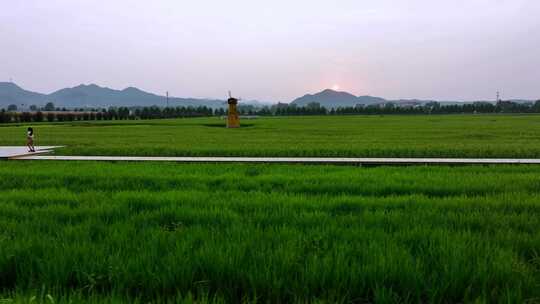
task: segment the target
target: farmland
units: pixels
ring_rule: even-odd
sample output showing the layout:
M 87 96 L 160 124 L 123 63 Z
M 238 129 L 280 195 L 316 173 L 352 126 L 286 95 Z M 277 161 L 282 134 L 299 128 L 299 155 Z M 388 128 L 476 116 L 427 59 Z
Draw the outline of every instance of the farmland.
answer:
M 224 121 L 217 118 L 124 121 L 76 122 L 50 124 L 44 123 L 35 124 L 37 145 L 66 145 L 57 152 L 63 155 L 116 155 L 139 156 L 331 156 L 354 157 L 473 157 L 540 158 L 540 115 L 445 115 L 397 116 L 337 116 L 269 117 L 242 121 L 243 128 L 235 130 L 224 129 Z M 25 125 L 0 125 L 0 145 L 24 145 Z
M 16 161 L 0 161 L 0 303 L 78 303 L 148 303 L 205 302 L 222 303 L 252 302 L 275 303 L 370 303 L 539 302 L 540 291 L 540 166 L 369 167 L 308 165 L 186 164 L 163 163 Z M 224 129 L 224 121 L 214 118 L 137 121 L 76 122 L 35 124 L 37 145 L 65 145 L 56 154 L 68 155 L 217 156 L 491 157 L 540 158 L 540 115 L 435 115 L 431 116 L 327 116 L 264 118 L 243 121 L 243 129 Z M 26 125 L 0 125 L 0 145 L 23 145 Z
M 100 163 L 18 162 L 0 162 L 0 299 L 18 302 L 39 301 L 50 303 L 122 301 L 127 302 L 167 301 L 230 302 L 247 301 L 270 302 L 376 302 L 380 303 L 457 302 L 535 302 L 540 295 L 540 166 L 400 167 L 363 168 L 339 166 L 261 165 L 203 165 Z

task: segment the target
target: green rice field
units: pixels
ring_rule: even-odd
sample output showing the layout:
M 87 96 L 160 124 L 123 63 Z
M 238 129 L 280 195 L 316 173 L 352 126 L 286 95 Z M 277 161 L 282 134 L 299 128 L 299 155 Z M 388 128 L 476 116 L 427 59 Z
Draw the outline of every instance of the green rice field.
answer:
M 179 302 L 333 303 L 537 303 L 540 299 L 540 166 L 388 167 L 365 168 L 344 166 L 159 164 L 4 161 L 0 163 L 0 303 L 175 303 Z M 459 126 L 483 121 L 487 128 L 499 129 L 491 125 L 490 120 L 499 120 L 502 125 L 527 120 L 532 125 L 519 136 L 520 140 L 534 137 L 535 117 L 451 117 L 449 122 L 436 122 L 440 117 L 406 118 L 379 118 L 389 123 L 384 129 L 389 135 L 378 143 L 371 136 L 372 148 L 346 143 L 348 137 L 361 138 L 372 131 L 359 128 L 339 136 L 329 134 L 319 141 L 307 140 L 311 145 L 304 149 L 295 145 L 290 151 L 308 153 L 330 151 L 334 142 L 339 153 L 363 153 L 387 146 L 392 153 L 429 153 L 439 153 L 449 144 L 435 141 L 436 130 L 419 131 L 419 145 L 402 138 L 392 151 L 389 140 L 407 132 L 391 126 L 394 119 L 409 128 L 416 124 L 413 119 L 434 120 L 432 125 Z M 50 134 L 67 135 L 65 141 L 75 145 L 63 151 L 88 153 L 125 152 L 122 138 L 115 143 L 113 135 L 127 129 L 128 138 L 135 140 L 136 133 L 150 140 L 157 131 L 147 126 L 135 124 L 88 126 L 81 125 L 43 126 Z M 232 131 L 235 139 L 249 138 L 248 143 L 234 150 L 234 142 L 221 138 L 225 131 L 211 127 L 209 138 L 202 138 L 199 153 L 242 151 L 246 153 L 284 153 L 287 142 L 309 132 L 300 118 L 289 121 L 292 131 L 279 141 L 279 120 L 265 119 L 253 123 L 270 131 L 268 138 L 275 146 L 255 145 L 255 135 L 265 131 L 249 128 Z M 174 135 L 172 131 L 191 130 L 202 133 L 204 120 L 155 122 L 158 131 L 171 130 L 172 137 L 189 138 L 188 134 Z M 491 137 L 478 140 L 492 143 L 493 153 L 509 153 L 510 130 L 502 129 Z M 474 155 L 482 146 L 466 145 L 447 150 L 449 154 Z M 370 118 L 347 118 L 332 123 L 369 125 Z M 140 139 L 132 153 L 149 153 L 155 149 Z M 533 156 L 536 143 L 529 142 L 515 152 Z M 163 153 L 188 153 L 178 141 Z M 446 137 L 455 143 L 464 136 L 464 127 Z M 95 147 L 88 143 L 100 133 L 104 133 L 103 145 Z M 16 143 L 5 135 L 10 128 L 1 127 L 1 144 Z M 315 123 L 328 118 L 308 118 Z M 166 146 L 161 139 L 155 138 L 156 144 Z M 227 144 L 220 151 L 218 142 Z
M 218 118 L 176 119 L 169 120 L 78 122 L 48 124 L 44 123 L 34 125 L 37 145 L 65 145 L 56 153 L 64 155 L 115 155 L 138 156 L 328 156 L 355 157 L 471 157 L 540 158 L 540 115 L 441 115 L 393 116 L 346 116 L 268 117 L 242 121 L 243 128 L 234 130 L 224 128 L 226 122 Z M 25 145 L 25 130 L 28 125 L 0 125 L 0 146 L 11 145 Z

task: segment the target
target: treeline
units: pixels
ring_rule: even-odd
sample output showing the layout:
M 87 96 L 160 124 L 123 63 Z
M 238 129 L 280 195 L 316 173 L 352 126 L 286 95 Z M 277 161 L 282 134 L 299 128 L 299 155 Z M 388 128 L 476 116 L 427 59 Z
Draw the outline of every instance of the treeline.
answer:
M 487 114 L 502 113 L 540 113 L 540 100 L 533 103 L 519 103 L 507 101 L 501 101 L 496 104 L 485 102 L 477 102 L 468 104 L 442 105 L 436 102 L 428 103 L 424 105 L 404 106 L 390 103 L 382 105 L 366 105 L 368 106 L 359 105 L 355 107 L 345 107 L 326 109 L 315 102 L 304 107 L 298 107 L 294 105 L 287 105 L 283 104 L 274 106 L 261 114 L 265 115 L 268 111 L 272 115 L 284 116 L 301 115 L 377 115 L 404 114 L 476 114 L 483 113 Z
M 205 117 L 214 115 L 214 111 L 210 108 L 205 106 L 199 107 L 174 107 L 162 108 L 155 106 L 150 107 L 137 108 L 119 107 L 112 107 L 108 109 L 95 109 L 89 110 L 79 109 L 71 111 L 67 110 L 57 111 L 14 112 L 8 111 L 4 109 L 0 109 L 0 123 L 33 122 L 54 122 L 77 121 L 106 120 L 125 120 L 148 119 L 178 118 L 191 117 Z
M 433 102 L 422 105 L 402 106 L 390 103 L 382 105 L 375 105 L 333 108 L 327 109 L 316 102 L 303 107 L 287 104 L 279 104 L 268 107 L 259 108 L 249 105 L 239 106 L 238 110 L 241 115 L 272 116 L 319 115 L 379 115 L 402 114 L 454 114 L 527 113 L 540 113 L 540 100 L 533 103 L 519 103 L 507 101 L 501 101 L 496 104 L 481 102 L 467 104 L 445 105 Z M 52 111 L 17 112 L 0 109 L 0 123 L 27 122 L 54 122 L 75 121 L 156 119 L 175 118 L 223 116 L 228 114 L 224 108 L 214 109 L 205 106 L 199 107 L 164 107 L 153 106 L 151 107 L 137 107 L 133 108 L 123 107 L 112 107 L 108 109 L 84 109 Z

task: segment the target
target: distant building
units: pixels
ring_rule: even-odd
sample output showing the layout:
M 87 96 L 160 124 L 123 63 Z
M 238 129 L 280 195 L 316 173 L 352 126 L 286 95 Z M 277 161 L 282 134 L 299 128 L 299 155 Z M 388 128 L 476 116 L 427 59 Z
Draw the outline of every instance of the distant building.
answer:
M 417 108 L 421 106 L 421 102 L 411 101 L 409 102 L 401 102 L 399 105 L 400 108 Z

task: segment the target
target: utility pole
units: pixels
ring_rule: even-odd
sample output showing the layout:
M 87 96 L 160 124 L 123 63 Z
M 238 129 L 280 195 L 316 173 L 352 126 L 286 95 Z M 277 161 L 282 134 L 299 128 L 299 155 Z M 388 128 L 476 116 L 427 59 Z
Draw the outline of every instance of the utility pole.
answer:
M 496 101 L 497 103 L 500 102 L 500 93 L 501 92 L 497 91 Z
M 166 95 L 167 109 L 169 106 L 169 93 L 167 90 Z

